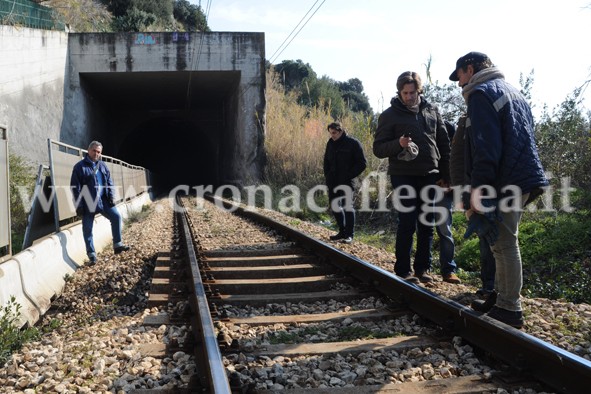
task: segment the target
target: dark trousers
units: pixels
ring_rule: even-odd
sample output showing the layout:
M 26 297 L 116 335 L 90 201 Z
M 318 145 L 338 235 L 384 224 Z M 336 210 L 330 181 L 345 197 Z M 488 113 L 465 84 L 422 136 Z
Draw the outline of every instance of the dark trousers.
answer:
M 330 208 L 334 217 L 340 233 L 347 237 L 354 237 L 355 211 L 353 205 L 353 190 L 352 185 L 341 185 L 336 187 L 328 187 L 328 193 L 330 204 Z M 341 190 L 343 186 L 348 187 L 350 191 Z
M 433 213 L 434 207 L 433 199 L 436 191 L 433 187 L 424 200 L 421 196 L 421 191 L 424 187 L 434 185 L 439 178 L 439 174 L 430 174 L 425 176 L 413 176 L 391 175 L 391 180 L 395 195 L 400 197 L 399 202 L 401 206 L 397 211 L 397 225 L 395 250 L 396 260 L 394 271 L 398 276 L 406 276 L 411 270 L 411 258 L 413 242 L 413 237 L 416 231 L 417 239 L 415 257 L 413 267 L 416 275 L 431 270 L 432 259 L 431 250 L 433 241 L 434 225 L 434 217 Z M 415 189 L 415 198 L 407 198 L 409 192 L 400 186 Z
M 436 204 L 438 208 L 445 208 L 445 221 L 436 213 L 436 221 L 441 223 L 436 226 L 437 233 L 439 237 L 440 247 L 440 253 L 441 275 L 448 275 L 457 271 L 457 265 L 454 260 L 455 248 L 452 231 L 452 221 L 453 195 L 450 191 L 446 193 L 443 193 L 443 199 Z
M 481 267 L 481 271 L 482 289 L 492 291 L 495 287 L 495 275 L 496 271 L 495 260 L 493 253 L 488 242 L 483 238 L 479 236 L 480 257 Z

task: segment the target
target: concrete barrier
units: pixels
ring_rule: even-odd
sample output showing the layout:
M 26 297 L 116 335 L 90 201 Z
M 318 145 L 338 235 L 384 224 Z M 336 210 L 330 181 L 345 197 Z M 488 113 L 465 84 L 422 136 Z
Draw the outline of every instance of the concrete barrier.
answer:
M 21 307 L 19 326 L 33 325 L 50 309 L 52 300 L 61 294 L 65 285 L 66 276 L 75 274 L 76 270 L 85 264 L 86 257 L 86 251 L 82 233 L 82 227 L 80 223 L 65 230 L 42 239 L 5 262 L 0 263 L 0 308 L 6 306 L 12 296 Z M 101 215 L 96 215 L 93 231 L 95 248 L 99 252 L 112 243 L 110 222 Z M 128 218 L 132 213 L 141 211 L 142 207 L 151 202 L 149 194 L 145 193 L 129 201 L 116 206 L 123 219 Z

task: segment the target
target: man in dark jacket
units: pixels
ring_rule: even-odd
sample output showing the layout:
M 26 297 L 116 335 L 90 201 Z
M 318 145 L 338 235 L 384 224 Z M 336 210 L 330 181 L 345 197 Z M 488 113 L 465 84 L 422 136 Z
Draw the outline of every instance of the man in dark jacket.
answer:
M 434 223 L 433 217 L 436 183 L 449 184 L 449 161 L 450 143 L 442 118 L 437 108 L 429 103 L 422 95 L 422 83 L 418 73 L 407 71 L 399 76 L 397 82 L 398 96 L 391 100 L 391 106 L 380 115 L 373 145 L 373 152 L 379 158 L 389 158 L 388 170 L 394 190 L 395 208 L 398 212 L 396 238 L 396 263 L 394 269 L 396 274 L 407 281 L 428 283 L 434 280 L 428 273 L 431 268 L 432 258 L 431 253 Z M 410 262 L 415 229 L 417 234 L 417 243 L 412 275 Z
M 347 135 L 346 131 L 339 122 L 332 122 L 327 127 L 330 137 L 327 143 L 324 158 L 324 172 L 331 208 L 339 230 L 337 234 L 330 236 L 330 240 L 340 240 L 345 243 L 351 243 L 354 235 L 355 213 L 353 205 L 353 179 L 360 175 L 365 169 L 367 164 L 360 141 Z
M 89 144 L 87 156 L 73 166 L 70 185 L 73 194 L 76 211 L 82 218 L 82 229 L 88 258 L 91 265 L 96 263 L 97 259 L 92 233 L 95 214 L 100 213 L 110 221 L 113 240 L 114 254 L 129 250 L 129 246 L 123 244 L 121 232 L 122 222 L 121 216 L 115 206 L 115 196 L 114 183 L 109 170 L 105 163 L 101 160 L 102 144 L 97 141 L 93 141 Z
M 518 240 L 518 230 L 524 206 L 541 194 L 544 186 L 548 185 L 539 157 L 534 137 L 534 120 L 528 103 L 519 91 L 505 81 L 504 76 L 485 53 L 470 52 L 457 60 L 455 68 L 449 79 L 458 82 L 468 107 L 465 136 L 466 145 L 467 182 L 470 188 L 469 228 L 475 228 L 479 235 L 489 236 L 491 232 L 496 236 L 489 238 L 496 263 L 495 283 L 497 290 L 496 304 L 487 312 L 488 316 L 517 328 L 523 327 L 523 318 L 520 299 L 522 283 L 522 264 Z

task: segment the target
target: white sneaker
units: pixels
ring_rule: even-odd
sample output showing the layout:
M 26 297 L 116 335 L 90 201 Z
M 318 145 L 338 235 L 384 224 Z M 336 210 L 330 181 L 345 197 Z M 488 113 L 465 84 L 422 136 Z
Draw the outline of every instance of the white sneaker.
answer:
M 340 242 L 347 244 L 351 244 L 353 242 L 353 238 L 350 236 L 345 238 Z

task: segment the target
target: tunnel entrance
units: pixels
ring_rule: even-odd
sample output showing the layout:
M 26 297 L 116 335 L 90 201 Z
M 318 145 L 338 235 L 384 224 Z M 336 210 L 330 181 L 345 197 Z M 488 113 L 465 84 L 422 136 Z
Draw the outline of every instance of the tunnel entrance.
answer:
M 80 73 L 81 86 L 86 96 L 90 135 L 104 143 L 104 154 L 116 157 L 131 164 L 142 166 L 150 170 L 154 195 L 162 195 L 178 185 L 196 186 L 201 185 L 218 185 L 233 177 L 232 170 L 238 138 L 236 134 L 237 100 L 240 71 L 210 71 L 186 72 L 176 71 L 172 72 Z
M 147 121 L 137 126 L 126 138 L 119 148 L 119 157 L 126 161 L 146 168 L 151 171 L 153 191 L 156 195 L 164 194 L 178 185 L 189 185 L 189 186 L 217 184 L 219 175 L 215 146 L 198 126 L 190 121 L 175 118 L 166 117 Z

